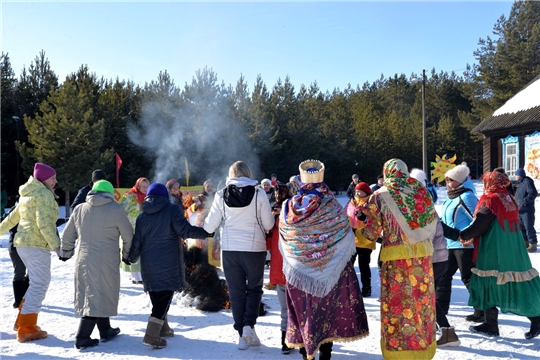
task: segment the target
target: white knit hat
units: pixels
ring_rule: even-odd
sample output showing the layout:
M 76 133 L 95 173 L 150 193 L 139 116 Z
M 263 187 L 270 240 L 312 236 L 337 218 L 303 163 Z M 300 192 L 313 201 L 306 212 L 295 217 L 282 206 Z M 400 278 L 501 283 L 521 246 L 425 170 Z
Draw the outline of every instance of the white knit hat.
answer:
M 470 172 L 469 168 L 465 165 L 457 165 L 457 166 L 449 170 L 445 173 L 445 177 L 450 178 L 462 184 L 464 183 Z
M 417 168 L 413 168 L 410 173 L 410 177 L 411 177 L 419 181 L 420 182 L 421 182 L 425 187 L 427 178 L 425 172 Z

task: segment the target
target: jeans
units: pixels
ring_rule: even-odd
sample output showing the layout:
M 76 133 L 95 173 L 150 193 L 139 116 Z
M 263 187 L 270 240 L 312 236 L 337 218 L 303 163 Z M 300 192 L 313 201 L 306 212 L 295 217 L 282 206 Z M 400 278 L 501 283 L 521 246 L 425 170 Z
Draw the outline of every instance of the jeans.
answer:
M 519 219 L 522 232 L 525 241 L 528 241 L 529 244 L 537 244 L 537 238 L 536 231 L 534 227 L 535 219 L 535 212 L 526 212 L 524 213 L 519 213 Z
M 264 279 L 264 269 L 266 257 L 266 251 L 258 252 L 230 251 L 222 251 L 222 264 L 229 292 L 229 296 L 234 322 L 234 327 L 240 335 L 244 326 L 249 326 L 253 327 L 256 323 L 263 292 L 262 288 Z
M 281 316 L 281 322 L 280 327 L 281 331 L 287 331 L 288 317 L 288 310 L 286 300 L 286 285 L 279 285 L 279 283 L 276 287 L 277 295 L 281 310 L 280 314 Z

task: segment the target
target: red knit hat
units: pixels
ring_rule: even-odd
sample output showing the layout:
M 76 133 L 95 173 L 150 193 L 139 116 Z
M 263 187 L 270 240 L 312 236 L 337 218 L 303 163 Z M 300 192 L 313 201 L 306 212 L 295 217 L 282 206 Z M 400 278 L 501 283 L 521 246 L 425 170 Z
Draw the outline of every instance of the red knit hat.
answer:
M 56 171 L 51 167 L 45 164 L 39 162 L 35 164 L 33 173 L 33 177 L 38 180 L 42 182 L 47 180 L 52 177 L 56 175 Z
M 372 191 L 369 185 L 365 182 L 360 182 L 356 185 L 355 190 L 355 191 L 360 190 L 362 191 L 368 195 L 372 194 Z

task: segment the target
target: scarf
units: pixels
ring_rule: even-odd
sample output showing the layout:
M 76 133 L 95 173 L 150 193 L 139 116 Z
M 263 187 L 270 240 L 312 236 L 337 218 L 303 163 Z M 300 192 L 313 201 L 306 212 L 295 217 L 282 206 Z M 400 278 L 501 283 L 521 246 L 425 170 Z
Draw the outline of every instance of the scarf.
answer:
M 137 180 L 135 184 L 126 194 L 135 194 L 137 197 L 137 202 L 138 204 L 142 204 L 146 195 L 140 191 L 140 186 L 143 181 L 149 182 L 146 178 L 142 177 L 138 179 Z
M 447 194 L 448 198 L 453 199 L 458 197 L 462 194 L 466 192 L 472 192 L 472 189 L 466 188 L 462 185 L 455 189 L 449 189 L 447 190 Z
M 507 187 L 511 184 L 506 174 L 500 173 L 495 171 L 484 174 L 484 193 L 479 200 L 474 213 L 475 217 L 481 207 L 486 207 L 496 216 L 500 226 L 503 230 L 513 232 L 520 231 L 518 207 L 514 197 L 508 192 Z M 474 238 L 474 249 L 473 260 L 476 260 L 479 243 L 479 237 Z M 505 220 L 508 221 L 508 229 L 506 229 Z
M 298 194 L 285 202 L 279 219 L 280 243 L 280 250 L 283 255 L 283 270 L 288 283 L 301 290 L 318 297 L 323 297 L 328 294 L 337 282 L 343 270 L 355 252 L 355 239 L 345 212 L 337 200 L 332 196 L 328 194 L 329 191 L 325 183 L 314 184 L 310 183 L 302 186 Z
M 383 171 L 384 179 L 384 186 L 377 191 L 398 223 L 403 233 L 405 242 L 409 244 L 414 244 L 428 240 L 431 241 L 436 231 L 436 223 L 437 214 L 428 191 L 421 182 L 413 178 L 409 177 L 407 166 L 402 160 L 396 159 L 391 159 L 385 163 Z
M 290 195 L 289 188 L 284 184 L 278 182 L 278 184 L 274 187 L 275 193 L 276 202 L 272 205 L 272 213 L 275 214 L 279 214 L 283 205 L 284 201 L 291 197 Z

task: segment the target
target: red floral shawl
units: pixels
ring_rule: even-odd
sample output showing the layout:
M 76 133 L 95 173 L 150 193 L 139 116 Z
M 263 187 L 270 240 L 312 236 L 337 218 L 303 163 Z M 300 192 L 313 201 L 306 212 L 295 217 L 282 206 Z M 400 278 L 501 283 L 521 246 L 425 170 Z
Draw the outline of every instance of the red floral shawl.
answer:
M 142 204 L 146 195 L 140 191 L 140 186 L 143 181 L 149 182 L 147 178 L 142 177 L 138 179 L 137 178 L 136 184 L 125 194 L 128 194 L 132 193 L 137 195 L 137 200 L 138 204 Z

